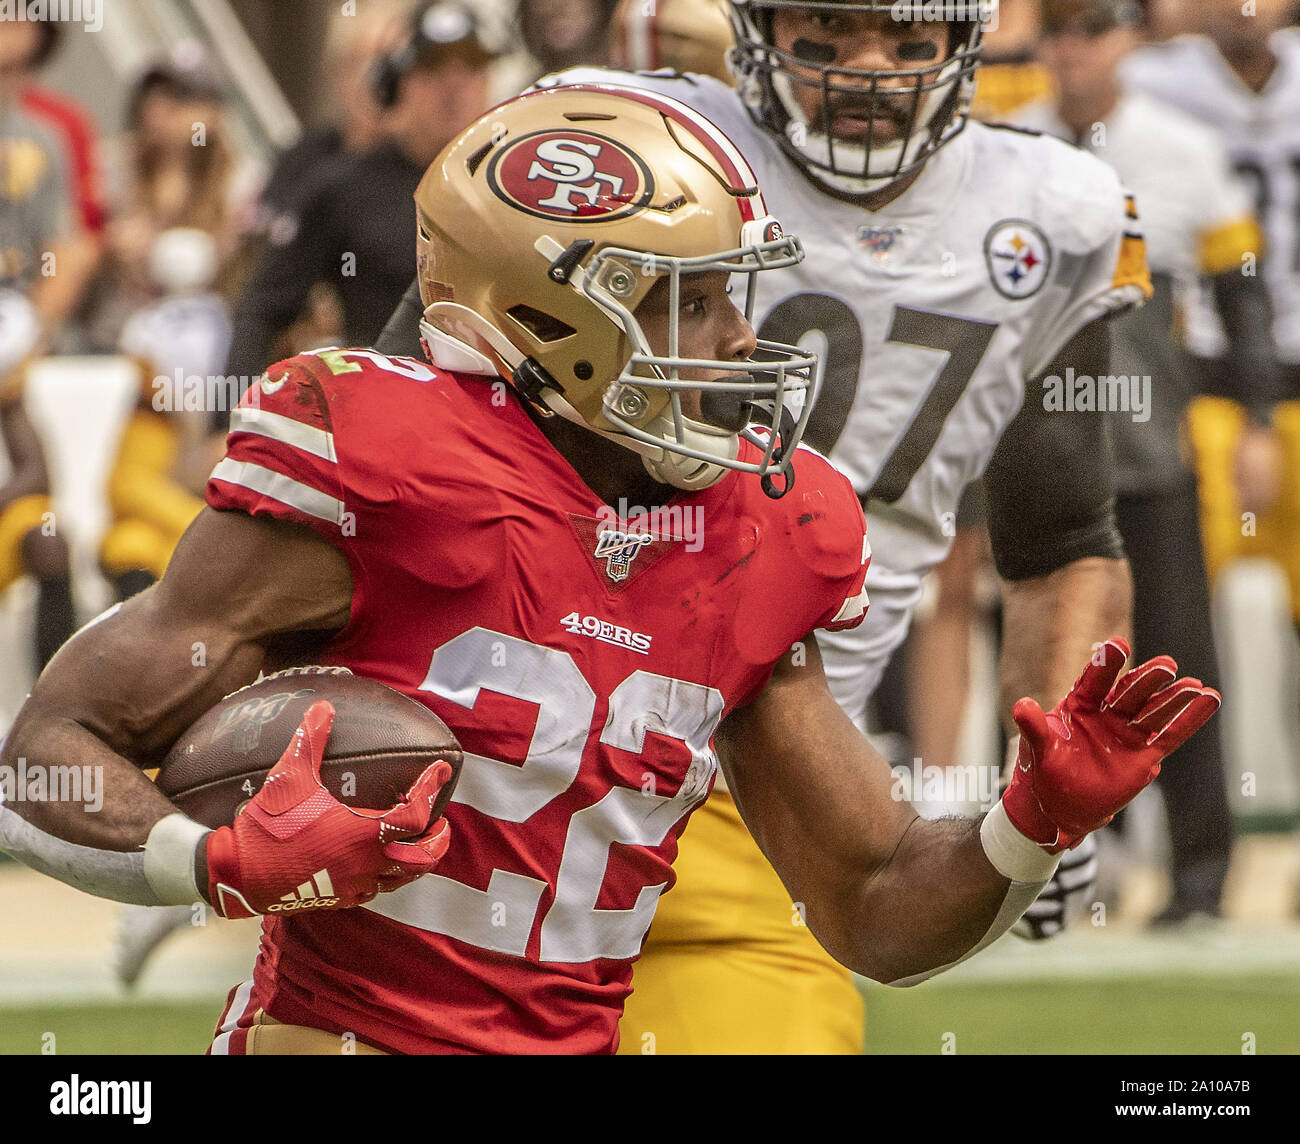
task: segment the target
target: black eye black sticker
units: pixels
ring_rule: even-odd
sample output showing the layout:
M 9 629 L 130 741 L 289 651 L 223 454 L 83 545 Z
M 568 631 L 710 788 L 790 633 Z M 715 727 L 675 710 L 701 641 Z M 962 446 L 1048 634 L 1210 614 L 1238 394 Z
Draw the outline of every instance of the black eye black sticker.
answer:
M 793 54 L 799 59 L 810 63 L 823 64 L 830 64 L 835 60 L 836 50 L 833 45 L 813 41 L 803 38 L 799 38 L 794 43 L 792 47 Z
M 897 55 L 900 60 L 910 62 L 929 61 L 935 59 L 938 55 L 938 45 L 930 41 L 903 42 L 898 46 Z

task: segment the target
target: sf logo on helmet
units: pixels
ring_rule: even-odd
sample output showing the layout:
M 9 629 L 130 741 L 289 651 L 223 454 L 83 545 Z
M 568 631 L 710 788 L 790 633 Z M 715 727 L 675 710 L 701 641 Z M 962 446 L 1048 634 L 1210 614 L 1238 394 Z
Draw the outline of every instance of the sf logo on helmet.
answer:
M 510 205 L 531 215 L 577 222 L 605 222 L 624 217 L 642 209 L 651 199 L 654 187 L 649 167 L 636 155 L 616 141 L 588 132 L 547 131 L 521 137 L 496 151 L 485 174 L 495 194 Z

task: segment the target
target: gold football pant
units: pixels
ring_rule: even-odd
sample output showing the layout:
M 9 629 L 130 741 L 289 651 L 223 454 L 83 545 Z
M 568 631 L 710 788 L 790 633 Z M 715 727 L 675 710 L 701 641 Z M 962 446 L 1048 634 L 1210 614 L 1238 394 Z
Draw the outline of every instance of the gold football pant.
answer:
M 108 488 L 108 498 L 115 519 L 100 545 L 100 562 L 106 573 L 113 577 L 135 569 L 147 569 L 156 579 L 160 579 L 181 536 L 203 506 L 203 501 L 176 484 L 170 477 L 180 447 L 176 428 L 156 412 L 136 411 L 128 421 Z
M 259 1009 L 253 1015 L 250 1025 L 239 1031 L 244 1035 L 236 1041 L 233 1037 L 223 1048 L 223 1052 L 242 1055 L 389 1055 L 377 1048 L 356 1040 L 346 1044 L 340 1036 L 319 1029 L 282 1023 Z
M 661 899 L 642 957 L 633 968 L 633 989 L 620 1024 L 620 1053 L 862 1053 L 864 1040 L 864 1007 L 850 973 L 827 955 L 805 925 L 789 894 L 746 829 L 728 792 L 715 791 L 692 817 L 678 849 L 676 886 Z
M 18 498 L 0 512 L 0 593 L 5 590 L 24 574 L 22 547 L 24 537 L 33 530 L 41 527 L 45 519 L 45 514 L 52 511 L 53 506 L 49 496 L 34 494 Z
M 1282 454 L 1282 485 L 1276 504 L 1249 527 L 1237 502 L 1233 474 L 1235 453 L 1247 416 L 1240 405 L 1218 397 L 1197 397 L 1188 408 L 1188 428 L 1196 459 L 1206 563 L 1211 582 L 1230 560 L 1247 556 L 1270 558 L 1279 564 L 1289 583 L 1293 615 L 1300 624 L 1300 401 L 1285 402 L 1276 407 L 1274 418 Z

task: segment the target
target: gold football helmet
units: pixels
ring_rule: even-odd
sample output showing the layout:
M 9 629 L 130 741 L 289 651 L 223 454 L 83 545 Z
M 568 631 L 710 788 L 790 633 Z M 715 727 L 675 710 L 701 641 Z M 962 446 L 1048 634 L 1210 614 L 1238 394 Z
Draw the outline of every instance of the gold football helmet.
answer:
M 537 410 L 576 422 L 638 453 L 654 479 L 685 490 L 708 487 L 732 469 L 759 474 L 769 495 L 781 496 L 794 480 L 790 463 L 816 396 L 817 359 L 793 346 L 759 341 L 754 361 L 708 361 L 678 356 L 678 305 L 682 275 L 724 272 L 746 282 L 745 317 L 752 322 L 754 274 L 795 265 L 803 256 L 801 244 L 768 215 L 753 172 L 730 140 L 704 117 L 671 99 L 647 92 L 592 84 L 536 90 L 493 109 L 448 146 L 426 173 L 417 190 L 419 280 L 425 309 L 421 329 L 432 362 L 446 369 L 506 377 Z M 670 293 L 667 353 L 655 353 L 635 315 L 638 306 L 665 275 Z M 700 390 L 706 408 L 732 408 L 731 429 L 686 417 L 678 396 L 682 390 Z M 757 462 L 738 459 L 740 435 L 763 451 Z M 687 371 L 726 374 L 708 382 L 683 379 Z
M 612 62 L 615 67 L 632 71 L 651 71 L 666 68 L 679 72 L 709 75 L 730 84 L 735 81 L 726 62 L 735 42 L 725 0 L 621 0 L 612 20 Z

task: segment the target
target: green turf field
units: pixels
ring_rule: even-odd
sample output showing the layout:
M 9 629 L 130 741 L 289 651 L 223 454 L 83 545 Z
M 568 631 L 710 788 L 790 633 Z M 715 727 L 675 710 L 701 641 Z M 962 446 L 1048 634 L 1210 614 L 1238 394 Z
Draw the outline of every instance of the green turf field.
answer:
M 44 1005 L 28 1007 L 0 1008 L 0 1054 L 41 1053 L 45 1034 L 54 1034 L 54 1051 L 59 1054 L 98 1053 L 115 1054 L 202 1053 L 208 1044 L 225 998 L 217 998 L 210 1002 L 180 1004 L 144 1003 Z
M 953 1033 L 958 1054 L 1009 1053 L 1240 1054 L 1245 1033 L 1252 1033 L 1259 1054 L 1300 1053 L 1300 978 L 1293 974 L 1251 975 L 1236 977 L 1172 977 L 1167 980 L 1101 980 L 1082 983 L 1034 982 L 1015 984 L 945 984 L 906 990 L 866 986 L 868 1051 L 893 1054 L 940 1053 L 945 1034 Z
M 893 1054 L 939 1054 L 949 1033 L 957 1054 L 1067 1052 L 1072 1053 L 1241 1054 L 1243 1034 L 1252 1033 L 1258 1054 L 1300 1053 L 1300 981 L 1293 975 L 1244 975 L 1235 979 L 1176 977 L 1163 981 L 1034 982 L 1014 985 L 985 983 L 935 986 L 909 990 L 866 986 L 869 1052 Z M 97 1004 L 0 1008 L 0 1053 L 40 1053 L 44 1034 L 53 1033 L 57 1053 L 201 1053 L 206 1047 L 223 998 L 205 1004 Z

